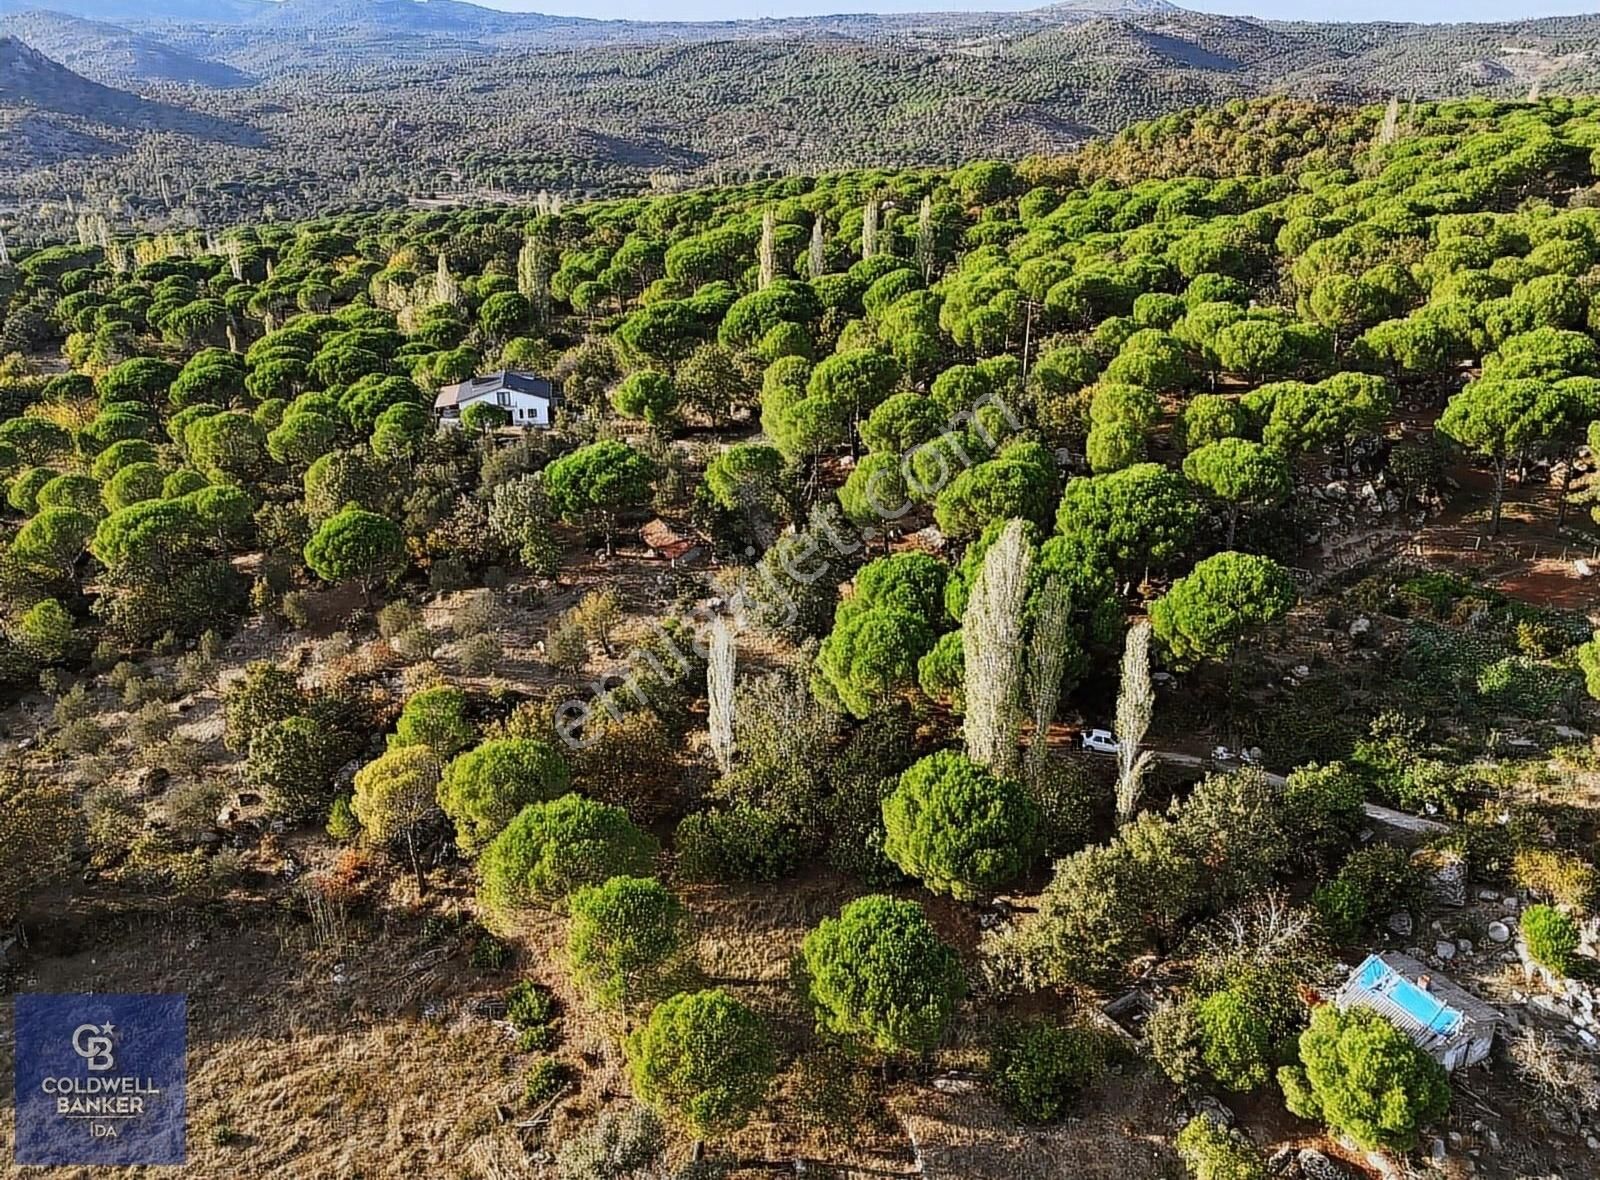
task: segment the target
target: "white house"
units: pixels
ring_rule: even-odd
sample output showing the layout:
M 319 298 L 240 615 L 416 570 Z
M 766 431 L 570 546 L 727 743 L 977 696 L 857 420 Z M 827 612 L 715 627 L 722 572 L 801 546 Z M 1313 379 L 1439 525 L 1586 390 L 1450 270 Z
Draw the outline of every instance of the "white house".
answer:
M 509 413 L 511 426 L 533 429 L 550 428 L 558 397 L 549 379 L 528 372 L 499 371 L 441 388 L 435 398 L 434 411 L 441 426 L 459 427 L 463 411 L 472 404 L 487 404 L 499 407 Z

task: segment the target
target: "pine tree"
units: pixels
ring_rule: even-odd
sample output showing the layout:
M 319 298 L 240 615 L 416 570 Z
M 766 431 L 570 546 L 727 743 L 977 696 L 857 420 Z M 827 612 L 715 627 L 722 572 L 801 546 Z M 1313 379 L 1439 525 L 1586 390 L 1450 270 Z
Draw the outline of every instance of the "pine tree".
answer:
M 969 758 L 999 775 L 1012 776 L 1017 768 L 1024 631 L 1023 614 L 1033 556 L 1020 520 L 1011 520 L 988 550 L 962 618 L 965 706 L 964 732 Z

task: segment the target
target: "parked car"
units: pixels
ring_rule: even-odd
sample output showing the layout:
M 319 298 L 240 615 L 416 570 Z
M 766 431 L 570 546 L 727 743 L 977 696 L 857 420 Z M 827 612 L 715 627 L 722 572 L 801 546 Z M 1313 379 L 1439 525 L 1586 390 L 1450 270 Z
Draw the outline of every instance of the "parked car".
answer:
M 1120 744 L 1111 732 L 1105 729 L 1091 729 L 1084 733 L 1081 740 L 1083 748 L 1091 751 L 1108 754 L 1115 754 L 1120 752 Z

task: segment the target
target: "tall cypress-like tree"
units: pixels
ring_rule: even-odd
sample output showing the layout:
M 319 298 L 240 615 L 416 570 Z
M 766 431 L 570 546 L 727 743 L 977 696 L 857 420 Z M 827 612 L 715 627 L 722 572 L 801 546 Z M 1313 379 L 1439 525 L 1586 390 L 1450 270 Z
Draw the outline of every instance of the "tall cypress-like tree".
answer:
M 1153 716 L 1154 692 L 1149 667 L 1149 651 L 1152 629 L 1148 621 L 1140 621 L 1129 630 L 1126 637 L 1116 714 L 1115 731 L 1119 744 L 1116 795 L 1117 818 L 1119 823 L 1131 821 L 1136 813 L 1146 771 L 1153 756 L 1149 751 L 1140 752 L 1140 746 Z
M 1018 760 L 1024 633 L 1023 615 L 1033 557 L 1021 520 L 1011 520 L 988 550 L 964 612 L 962 632 L 965 704 L 964 732 L 969 759 L 1001 776 L 1014 776 Z

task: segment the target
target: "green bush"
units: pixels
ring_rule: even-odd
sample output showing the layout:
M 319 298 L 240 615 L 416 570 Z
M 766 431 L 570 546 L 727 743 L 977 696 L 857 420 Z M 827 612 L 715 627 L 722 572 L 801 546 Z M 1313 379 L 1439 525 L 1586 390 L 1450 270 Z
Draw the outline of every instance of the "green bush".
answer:
M 441 758 L 447 758 L 468 746 L 475 736 L 474 728 L 466 716 L 467 699 L 462 691 L 444 684 L 416 692 L 406 702 L 389 743 L 391 748 L 425 745 Z
M 556 1040 L 555 1020 L 557 1015 L 555 1002 L 549 990 L 529 980 L 522 980 L 509 989 L 505 997 L 507 1008 L 506 1019 L 519 1033 L 518 1047 L 524 1051 L 543 1051 L 552 1047 Z
M 349 842 L 355 839 L 359 833 L 360 828 L 351 806 L 351 797 L 347 792 L 335 798 L 329 810 L 326 825 L 326 831 L 330 837 L 340 842 Z
M 726 883 L 777 880 L 792 873 L 799 866 L 800 852 L 796 834 L 777 812 L 740 802 L 731 808 L 695 813 L 685 817 L 675 830 L 674 845 L 678 874 L 687 881 Z
M 763 1101 L 776 1069 L 776 1054 L 764 1020 L 721 988 L 673 995 L 654 1009 L 645 1025 L 628 1037 L 625 1051 L 637 1096 L 664 1117 L 678 1119 L 697 1139 L 719 1136 L 740 1129 Z
M 470 855 L 485 847 L 525 805 L 551 799 L 566 793 L 571 781 L 567 764 L 553 744 L 526 738 L 490 740 L 455 758 L 446 766 L 439 788 L 439 804 L 456 825 L 458 847 Z
M 554 1058 L 546 1056 L 538 1059 L 526 1072 L 523 1079 L 524 1085 L 523 1095 L 524 1103 L 530 1107 L 542 1107 L 565 1089 L 568 1081 L 568 1069 Z
M 1199 1001 L 1195 1008 L 1195 1021 L 1200 1040 L 1201 1058 L 1207 1071 L 1224 1088 L 1235 1091 L 1251 1090 L 1267 1082 L 1271 1076 L 1271 1044 L 1269 1027 L 1253 1009 L 1247 996 L 1233 989 L 1223 989 Z
M 575 983 L 603 1007 L 620 1007 L 659 995 L 679 965 L 691 939 L 685 907 L 658 881 L 652 878 L 617 876 L 600 885 L 580 889 L 571 897 L 567 952 Z
M 1381 844 L 1357 850 L 1349 856 L 1335 878 L 1315 889 L 1312 901 L 1330 935 L 1337 941 L 1348 941 L 1356 938 L 1368 928 L 1384 921 L 1397 910 L 1414 908 L 1420 899 L 1423 883 L 1407 851 L 1392 845 Z
M 492 841 L 478 860 L 482 898 L 491 911 L 533 906 L 558 906 L 579 887 L 624 874 L 641 876 L 649 874 L 659 847 L 654 838 L 636 827 L 622 809 L 569 794 L 552 801 L 526 806 Z
M 960 961 L 953 950 L 941 941 L 919 904 L 882 895 L 870 895 L 845 904 L 838 918 L 825 918 L 803 941 L 801 955 L 808 992 L 821 1029 L 843 1036 L 859 1038 L 881 1050 L 891 1052 L 927 1052 L 943 1037 L 965 988 Z
M 1549 905 L 1538 904 L 1529 907 L 1521 914 L 1520 925 L 1530 957 L 1557 976 L 1564 978 L 1569 976 L 1575 964 L 1575 957 L 1581 941 L 1577 924 L 1569 915 Z
M 308 820 L 324 813 L 331 803 L 332 781 L 347 753 L 347 743 L 325 723 L 305 716 L 295 716 L 263 726 L 250 742 L 244 770 L 246 780 L 262 792 L 271 815 L 291 821 Z
M 1017 1118 L 1043 1124 L 1062 1117 L 1072 1099 L 1097 1078 L 1105 1063 L 1105 1039 L 1092 1029 L 1052 1024 L 1041 1019 L 1010 1023 L 1001 1029 L 990 1051 L 991 1082 L 998 1098 Z
M 930 889 L 966 900 L 975 899 L 1017 875 L 1032 858 L 1039 822 L 1038 809 L 1020 782 L 996 776 L 957 750 L 943 750 L 924 758 L 903 773 L 896 791 L 883 804 L 886 854 L 905 872 L 922 880 Z
M 1175 1140 L 1175 1147 L 1194 1180 L 1266 1180 L 1268 1173 L 1258 1150 L 1240 1133 L 1220 1126 L 1210 1118 L 1203 1115 L 1191 1119 L 1181 1130 Z
M 1330 1002 L 1315 1009 L 1308 1029 L 1299 1036 L 1299 1065 L 1282 1067 L 1277 1074 L 1290 1110 L 1303 1118 L 1322 1121 L 1336 1133 L 1345 1134 L 1367 1150 L 1407 1151 L 1415 1146 L 1420 1130 L 1444 1114 L 1450 1103 L 1450 1090 L 1444 1069 L 1376 1011 L 1357 1006 L 1342 1010 Z
M 68 657 L 74 646 L 74 622 L 70 613 L 58 600 L 46 598 L 40 601 L 26 611 L 18 621 L 17 630 L 19 641 L 28 654 L 46 663 L 60 663 Z

